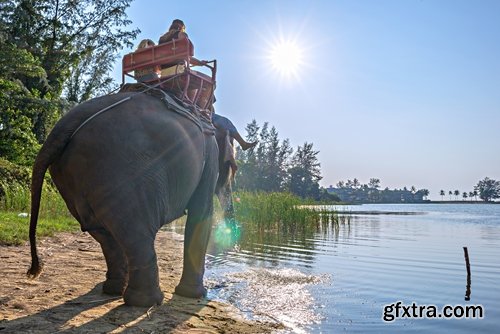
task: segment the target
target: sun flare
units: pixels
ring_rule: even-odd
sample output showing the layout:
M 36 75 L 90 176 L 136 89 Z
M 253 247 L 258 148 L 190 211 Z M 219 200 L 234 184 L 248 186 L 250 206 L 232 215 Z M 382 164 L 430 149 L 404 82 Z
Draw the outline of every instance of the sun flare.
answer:
M 303 62 L 303 51 L 295 41 L 280 41 L 274 45 L 271 49 L 269 56 L 273 69 L 277 71 L 285 77 L 297 76 L 300 68 Z

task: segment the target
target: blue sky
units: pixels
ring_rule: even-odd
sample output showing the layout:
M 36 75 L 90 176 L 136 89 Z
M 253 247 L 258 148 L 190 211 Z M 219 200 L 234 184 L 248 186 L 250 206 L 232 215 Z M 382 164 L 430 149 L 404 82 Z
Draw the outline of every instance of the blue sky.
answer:
M 174 18 L 184 19 L 198 59 L 218 59 L 217 112 L 230 117 L 243 134 L 247 123 L 254 119 L 260 124 L 266 121 L 277 128 L 281 138 L 289 138 L 295 148 L 307 141 L 314 143 L 322 166 L 322 186 L 335 185 L 339 180 L 356 179 L 367 184 L 370 178 L 380 178 L 382 187 L 397 188 L 412 187 L 430 189 L 432 199 L 440 199 L 439 190 L 469 192 L 478 181 L 487 176 L 500 181 L 500 1 L 420 0 L 281 1 L 277 0 L 207 1 L 184 0 L 180 1 L 136 0 L 128 10 L 129 17 L 141 32 L 135 44 L 144 38 L 158 39 L 167 29 Z M 303 62 L 294 77 L 286 78 L 274 69 L 269 58 L 270 51 L 280 38 L 294 41 L 302 53 Z M 113 75 L 121 81 L 118 61 Z

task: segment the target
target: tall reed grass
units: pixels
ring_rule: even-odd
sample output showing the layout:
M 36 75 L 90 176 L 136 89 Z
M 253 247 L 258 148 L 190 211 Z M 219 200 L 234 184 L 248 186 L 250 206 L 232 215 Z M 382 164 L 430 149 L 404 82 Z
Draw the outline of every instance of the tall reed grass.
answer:
M 338 224 L 339 220 L 337 213 L 326 206 L 319 206 L 303 205 L 303 201 L 298 197 L 288 193 L 237 192 L 235 196 L 234 206 L 237 219 L 260 230 L 293 232 L 330 223 Z

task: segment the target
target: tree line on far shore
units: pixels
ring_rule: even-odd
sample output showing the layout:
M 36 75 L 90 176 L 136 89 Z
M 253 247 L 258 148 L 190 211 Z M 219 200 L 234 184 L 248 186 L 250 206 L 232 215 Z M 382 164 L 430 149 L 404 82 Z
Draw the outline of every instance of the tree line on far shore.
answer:
M 426 202 L 430 191 L 426 189 L 420 189 L 418 190 L 413 186 L 408 189 L 406 186 L 401 189 L 392 189 L 387 188 L 380 190 L 380 179 L 376 178 L 371 178 L 367 184 L 360 183 L 358 179 L 354 178 L 353 180 L 341 181 L 338 182 L 334 188 L 331 184 L 327 189 L 329 193 L 337 195 L 343 202 L 354 203 L 419 203 Z
M 355 203 L 417 203 L 430 202 L 427 198 L 430 193 L 428 189 L 417 189 L 413 186 L 409 188 L 405 187 L 401 189 L 392 189 L 386 188 L 380 191 L 380 180 L 376 178 L 371 178 L 367 184 L 360 183 L 358 179 L 354 178 L 353 180 L 339 181 L 334 188 L 331 184 L 327 189 L 328 192 L 337 196 L 344 202 Z M 449 200 L 452 201 L 452 195 L 457 200 L 461 194 L 463 202 L 468 199 L 477 201 L 478 197 L 485 202 L 489 202 L 500 197 L 500 182 L 487 177 L 478 182 L 473 191 L 462 193 L 458 190 L 448 192 Z M 447 193 L 441 189 L 439 195 L 444 199 Z
M 472 202 L 473 198 L 476 202 L 478 197 L 485 202 L 489 202 L 496 199 L 500 198 L 500 181 L 495 180 L 488 177 L 486 177 L 482 180 L 481 180 L 475 185 L 473 190 L 468 192 L 462 192 L 462 193 L 458 190 L 451 191 L 451 190 L 447 193 L 443 190 L 440 190 L 439 194 L 443 200 L 448 193 L 450 202 L 453 195 L 456 202 L 461 197 L 464 202 L 468 199 Z

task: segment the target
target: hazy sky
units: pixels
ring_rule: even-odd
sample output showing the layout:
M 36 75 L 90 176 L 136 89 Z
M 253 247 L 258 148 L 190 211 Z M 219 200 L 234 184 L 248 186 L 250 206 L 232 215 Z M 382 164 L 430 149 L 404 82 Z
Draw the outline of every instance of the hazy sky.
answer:
M 369 178 L 380 178 L 382 187 L 396 188 L 411 187 L 430 189 L 430 199 L 440 199 L 439 190 L 469 192 L 478 181 L 487 176 L 500 181 L 500 1 L 474 0 L 381 0 L 267 1 L 263 0 L 191 1 L 136 0 L 127 12 L 134 25 L 142 31 L 135 44 L 144 38 L 156 39 L 167 30 L 174 17 L 182 19 L 195 46 L 195 54 L 199 59 L 218 59 L 216 112 L 230 117 L 243 134 L 247 123 L 254 119 L 260 124 L 267 121 L 276 127 L 282 139 L 289 138 L 294 148 L 310 141 L 319 153 L 323 178 L 321 186 L 335 185 L 338 181 L 356 178 L 362 183 L 368 183 Z M 280 40 L 293 41 L 302 54 L 302 63 L 293 76 L 285 77 L 274 67 L 270 58 L 271 50 Z M 115 77 L 120 79 L 118 62 L 115 71 Z

